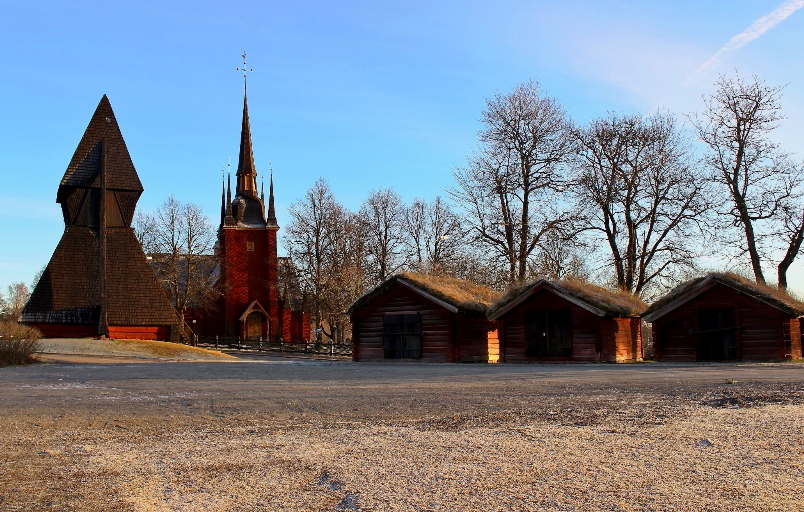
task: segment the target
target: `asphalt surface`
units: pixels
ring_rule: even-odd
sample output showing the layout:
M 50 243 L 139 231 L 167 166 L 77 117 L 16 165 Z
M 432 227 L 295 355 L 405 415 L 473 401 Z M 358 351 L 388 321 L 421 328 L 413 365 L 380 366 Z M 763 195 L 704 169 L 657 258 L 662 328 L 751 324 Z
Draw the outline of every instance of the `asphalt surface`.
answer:
M 719 389 L 734 390 L 743 386 L 800 389 L 804 381 L 804 364 L 686 364 L 652 363 L 618 365 L 602 364 L 485 365 L 364 363 L 309 360 L 263 356 L 258 360 L 240 360 L 213 362 L 146 362 L 104 357 L 85 358 L 82 363 L 58 362 L 0 369 L 0 414 L 45 414 L 69 406 L 69 414 L 111 412 L 136 415 L 140 412 L 186 415 L 215 412 L 259 413 L 273 417 L 292 417 L 313 421 L 339 418 L 382 419 L 419 417 L 441 413 L 446 405 L 454 412 L 476 412 L 503 407 L 526 407 L 544 397 L 571 394 L 607 395 L 649 393 L 659 401 L 677 396 L 704 397 Z

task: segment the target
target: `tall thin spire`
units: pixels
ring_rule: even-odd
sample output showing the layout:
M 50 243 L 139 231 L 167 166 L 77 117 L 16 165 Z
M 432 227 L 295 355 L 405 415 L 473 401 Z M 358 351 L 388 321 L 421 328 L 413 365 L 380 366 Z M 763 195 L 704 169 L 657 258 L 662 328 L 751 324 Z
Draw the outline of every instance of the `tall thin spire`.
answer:
M 235 70 L 243 71 L 244 81 L 244 97 L 240 147 L 238 165 L 236 176 L 237 176 L 236 194 L 244 196 L 257 197 L 256 182 L 256 178 L 257 174 L 254 162 L 247 97 L 247 73 L 254 70 L 246 66 L 246 54 L 244 51 L 243 56 L 243 67 Z
M 231 174 L 229 171 L 228 175 L 228 179 L 226 197 L 226 210 L 224 222 L 225 225 L 234 225 L 234 220 L 232 208 L 231 187 Z
M 222 192 L 221 203 L 220 222 L 222 226 L 225 220 L 226 210 L 226 188 L 225 169 L 222 168 Z
M 267 224 L 270 226 L 277 226 L 277 221 L 275 213 L 274 200 L 273 183 L 273 179 L 272 172 L 271 170 L 269 189 L 269 202 L 267 220 Z

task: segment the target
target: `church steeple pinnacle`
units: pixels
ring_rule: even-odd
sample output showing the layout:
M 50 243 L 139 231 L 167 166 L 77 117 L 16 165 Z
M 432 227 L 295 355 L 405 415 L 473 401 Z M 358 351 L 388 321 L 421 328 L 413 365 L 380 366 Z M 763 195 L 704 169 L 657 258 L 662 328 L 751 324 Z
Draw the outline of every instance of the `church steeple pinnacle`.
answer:
M 269 191 L 269 198 L 267 219 L 267 224 L 270 226 L 277 226 L 277 221 L 275 211 L 274 203 L 273 180 L 272 171 L 270 176 Z

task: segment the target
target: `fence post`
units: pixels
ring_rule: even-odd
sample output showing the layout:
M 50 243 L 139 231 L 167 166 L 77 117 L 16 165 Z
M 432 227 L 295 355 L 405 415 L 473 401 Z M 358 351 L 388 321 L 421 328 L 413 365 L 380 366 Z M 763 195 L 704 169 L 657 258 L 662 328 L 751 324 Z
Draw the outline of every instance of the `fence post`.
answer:
M 215 348 L 218 349 L 218 337 L 216 334 L 215 339 Z
M 258 351 L 262 351 L 262 338 L 260 335 L 258 343 Z

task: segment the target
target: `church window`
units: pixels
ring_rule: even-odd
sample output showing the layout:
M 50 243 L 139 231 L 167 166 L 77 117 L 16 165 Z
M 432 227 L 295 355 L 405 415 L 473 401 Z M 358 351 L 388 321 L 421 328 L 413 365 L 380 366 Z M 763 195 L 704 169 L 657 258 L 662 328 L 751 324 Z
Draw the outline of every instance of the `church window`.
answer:
M 253 252 L 254 250 L 254 242 L 247 242 L 247 251 L 249 252 Z

